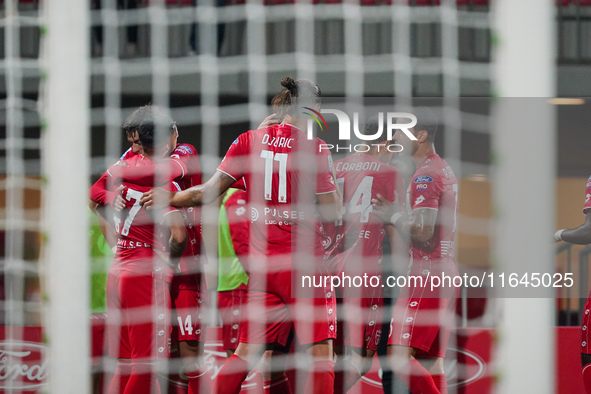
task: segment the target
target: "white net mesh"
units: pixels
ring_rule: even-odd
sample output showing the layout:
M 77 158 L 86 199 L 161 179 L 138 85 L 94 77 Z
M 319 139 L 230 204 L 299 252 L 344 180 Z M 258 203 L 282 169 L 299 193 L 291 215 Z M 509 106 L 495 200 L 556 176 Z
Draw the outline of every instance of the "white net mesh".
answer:
M 77 56 L 89 62 L 90 91 L 76 90 L 91 100 L 73 119 L 81 124 L 63 123 L 71 134 L 60 150 L 42 151 L 40 139 L 47 125 L 61 124 L 51 112 L 38 113 L 51 107 L 45 78 L 47 71 L 39 60 L 39 43 L 48 54 L 55 50 L 53 42 L 43 34 L 47 26 L 59 29 L 37 1 L 4 0 L 0 5 L 4 79 L 0 115 L 4 130 L 0 131 L 2 210 L 0 221 L 3 233 L 1 314 L 4 343 L 43 342 L 43 335 L 49 334 L 49 345 L 65 346 L 54 356 L 67 358 L 72 347 L 92 350 L 93 391 L 105 390 L 112 373 L 116 372 L 116 362 L 100 345 L 109 343 L 104 327 L 106 274 L 113 258 L 96 222 L 91 231 L 91 262 L 84 258 L 66 263 L 91 266 L 91 276 L 76 270 L 77 275 L 90 276 L 90 290 L 85 289 L 86 278 L 65 275 L 81 286 L 70 289 L 73 309 L 91 292 L 91 308 L 75 311 L 78 317 L 91 316 L 92 349 L 84 338 L 71 336 L 66 325 L 60 326 L 51 319 L 58 296 L 54 287 L 70 285 L 49 263 L 40 268 L 40 245 L 64 235 L 49 234 L 75 222 L 79 233 L 84 224 L 82 207 L 52 226 L 41 228 L 41 206 L 51 212 L 49 189 L 42 189 L 43 182 L 59 176 L 40 157 L 56 161 L 74 151 L 86 157 L 91 171 L 73 160 L 66 176 L 73 179 L 63 190 L 64 200 L 70 198 L 69 189 L 86 190 L 131 146 L 121 126 L 135 108 L 151 103 L 169 113 L 179 128 L 179 142 L 191 144 L 198 151 L 203 180 L 210 179 L 237 135 L 257 127 L 271 112 L 270 99 L 282 89 L 279 82 L 284 76 L 310 79 L 318 85 L 324 97 L 334 97 L 354 104 L 367 97 L 395 98 L 396 107 L 429 106 L 440 120 L 441 131 L 435 143 L 438 152 L 453 169 L 459 184 L 460 205 L 456 241 L 457 258 L 462 273 L 477 274 L 491 270 L 490 245 L 491 230 L 490 153 L 490 100 L 475 97 L 490 97 L 495 93 L 491 82 L 495 64 L 491 61 L 493 12 L 489 0 L 469 0 L 255 1 L 223 0 L 93 0 L 84 5 L 89 17 L 79 16 L 87 34 Z M 466 361 L 465 346 L 473 327 L 488 329 L 495 327 L 497 317 L 492 300 L 479 305 L 485 312 L 471 316 L 478 295 L 464 287 L 454 323 L 455 333 L 450 341 L 445 365 L 451 393 L 479 381 L 471 390 L 491 390 L 494 370 L 492 359 Z M 208 316 L 210 325 L 200 357 L 214 378 L 225 359 L 224 331 L 217 306 L 219 205 L 214 203 L 201 210 L 204 270 L 209 280 L 209 309 L 198 314 Z M 1 390 L 18 393 L 25 386 L 37 390 L 47 384 L 47 371 L 35 374 L 0 374 Z M 285 360 L 289 376 L 302 392 L 310 358 L 298 347 Z M 165 368 L 189 368 L 181 362 L 166 362 L 159 370 L 162 393 L 187 387 L 187 378 L 166 375 Z M 359 384 L 366 390 L 379 390 L 383 376 L 377 360 Z M 56 372 L 54 392 L 83 392 L 86 380 L 72 375 L 72 386 L 64 387 Z M 10 365 L 42 365 L 42 356 L 9 357 Z M 41 271 L 50 283 L 46 317 L 42 319 Z M 244 387 L 260 391 L 259 377 L 249 376 Z M 271 367 L 260 364 L 259 371 L 281 369 L 282 361 L 272 361 Z M 177 323 L 185 331 L 198 329 L 183 318 Z M 83 370 L 89 361 L 69 360 Z M 72 182 L 82 173 L 84 184 Z M 389 329 L 386 316 L 382 336 Z M 400 388 L 400 381 L 385 385 Z M 337 370 L 346 369 L 345 364 L 337 363 Z M 48 10 L 58 6 L 44 2 Z M 157 142 L 168 137 L 158 134 Z M 571 13 L 573 7 L 560 8 Z

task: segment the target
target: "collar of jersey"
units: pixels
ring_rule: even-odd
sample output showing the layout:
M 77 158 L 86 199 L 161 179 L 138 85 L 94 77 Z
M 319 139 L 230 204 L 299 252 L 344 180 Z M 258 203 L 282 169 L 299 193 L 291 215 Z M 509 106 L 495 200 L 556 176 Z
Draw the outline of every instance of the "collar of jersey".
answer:
M 293 125 L 289 123 L 282 123 L 278 126 L 280 127 L 289 126 L 297 129 L 301 131 L 302 131 L 301 129 L 296 126 Z
M 430 155 L 425 158 L 417 167 L 418 168 L 419 168 L 424 165 L 427 160 L 435 156 L 438 156 L 437 153 L 434 153 Z

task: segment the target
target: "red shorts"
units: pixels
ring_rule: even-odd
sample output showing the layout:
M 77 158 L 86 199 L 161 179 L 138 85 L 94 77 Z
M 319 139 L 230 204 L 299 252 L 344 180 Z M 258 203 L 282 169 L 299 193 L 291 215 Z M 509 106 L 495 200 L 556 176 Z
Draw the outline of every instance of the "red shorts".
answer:
M 205 329 L 207 325 L 205 321 L 207 305 L 206 299 L 200 295 L 202 293 L 194 289 L 181 289 L 172 287 L 171 292 L 173 310 L 172 315 L 172 322 L 173 332 L 172 337 L 175 344 L 179 341 L 195 341 L 202 342 L 205 337 Z
M 341 288 L 337 289 L 338 297 L 343 297 L 342 308 L 343 314 L 338 316 L 343 322 L 344 333 L 343 340 L 344 345 L 359 348 L 365 348 L 375 351 L 382 335 L 383 311 L 383 304 L 382 267 L 383 256 L 362 256 L 355 254 L 356 250 L 352 248 L 344 252 L 336 255 L 328 262 L 332 271 L 332 275 L 350 277 L 379 277 L 379 283 L 372 280 L 367 280 L 360 286 L 355 286 L 353 282 L 344 282 Z
M 246 286 L 242 285 L 236 289 L 227 291 L 222 291 L 218 292 L 218 306 L 220 313 L 223 327 L 222 330 L 223 345 L 225 349 L 236 350 L 240 337 L 241 317 L 241 311 L 246 295 Z
M 591 290 L 586 301 L 581 326 L 581 353 L 591 354 L 591 347 L 589 331 L 591 328 Z
M 144 359 L 149 360 L 167 358 L 170 353 L 170 306 L 171 306 L 169 285 L 170 277 L 164 277 L 162 267 L 152 275 L 136 275 L 128 271 L 118 270 L 110 270 L 107 283 L 108 339 L 109 356 L 117 358 Z
M 445 288 L 437 287 L 431 290 L 430 282 L 425 281 L 422 286 L 408 286 L 403 289 L 393 309 L 388 345 L 397 345 L 411 347 L 419 350 L 418 354 L 424 354 L 434 357 L 444 357 L 449 339 L 451 325 L 460 288 Z M 410 276 L 420 276 L 427 280 L 429 275 L 437 275 L 443 272 L 450 276 L 457 275 L 457 267 L 453 259 L 435 261 L 426 260 L 414 261 Z
M 268 272 L 261 280 L 261 275 L 251 274 L 249 278 L 249 285 L 246 295 L 246 302 L 243 308 L 245 319 L 240 335 L 240 342 L 247 343 L 275 343 L 283 346 L 287 345 L 290 333 L 293 327 L 300 344 L 310 344 L 336 338 L 336 308 L 335 295 L 328 289 L 315 289 L 318 296 L 317 298 L 292 298 L 292 273 L 288 270 Z
M 383 295 L 383 291 L 380 291 L 375 298 L 352 298 L 344 300 L 344 305 L 345 322 L 344 327 L 345 331 L 344 342 L 345 345 L 358 348 L 365 348 L 376 351 L 382 334 Z

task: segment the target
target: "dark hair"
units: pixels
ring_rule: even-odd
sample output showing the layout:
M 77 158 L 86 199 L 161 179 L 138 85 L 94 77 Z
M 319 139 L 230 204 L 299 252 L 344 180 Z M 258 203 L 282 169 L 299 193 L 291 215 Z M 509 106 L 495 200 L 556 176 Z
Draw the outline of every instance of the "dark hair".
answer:
M 166 114 L 153 110 L 152 113 L 141 122 L 138 131 L 139 141 L 144 149 L 150 151 L 154 149 L 155 136 L 155 132 L 161 128 L 160 130 L 164 130 L 168 129 L 171 135 L 176 129 L 176 124 L 172 118 Z
M 414 107 L 410 112 L 415 115 L 417 119 L 417 123 L 414 128 L 415 132 L 418 132 L 424 130 L 428 133 L 428 140 L 430 143 L 434 143 L 436 136 L 438 128 L 438 119 L 434 112 L 430 108 L 421 106 L 419 107 Z
M 313 106 L 320 103 L 321 91 L 315 83 L 307 79 L 302 79 L 296 80 L 289 76 L 286 76 L 281 81 L 281 85 L 285 88 L 273 98 L 271 103 L 278 118 L 281 122 L 288 115 L 292 116 L 298 113 L 299 107 Z
M 125 133 L 128 138 L 132 138 L 135 132 L 139 132 L 139 128 L 142 122 L 146 119 L 152 116 L 153 108 L 151 104 L 147 104 L 149 105 L 142 106 L 135 109 L 125 120 L 122 127 Z
M 378 131 L 380 127 L 380 126 L 385 127 L 382 125 L 380 125 L 379 119 L 379 115 L 375 115 L 366 121 L 364 128 L 364 134 L 367 135 L 375 135 Z M 374 143 L 380 143 L 387 140 L 388 139 L 387 134 L 388 133 L 382 132 L 381 136 L 376 140 L 375 139 Z

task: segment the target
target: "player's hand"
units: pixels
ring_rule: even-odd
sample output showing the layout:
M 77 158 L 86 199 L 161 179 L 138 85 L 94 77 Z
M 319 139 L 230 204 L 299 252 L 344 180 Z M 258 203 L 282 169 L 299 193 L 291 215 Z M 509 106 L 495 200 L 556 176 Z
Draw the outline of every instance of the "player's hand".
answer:
M 376 195 L 377 199 L 372 199 L 371 203 L 373 208 L 372 213 L 385 223 L 389 223 L 392 215 L 400 210 L 398 205 L 395 201 L 391 202 L 386 199 L 379 193 Z
M 265 118 L 262 123 L 258 126 L 258 129 L 261 129 L 266 128 L 271 126 L 280 124 L 279 120 L 276 115 L 277 114 L 273 113 Z
M 116 196 L 114 200 L 113 201 L 112 205 L 116 212 L 117 211 L 121 211 L 125 209 L 126 207 L 126 203 L 123 197 L 122 198 L 123 191 L 127 188 L 123 185 L 119 185 L 116 190 Z
M 178 260 L 176 261 L 171 261 L 170 257 L 168 253 L 162 250 L 155 248 L 153 249 L 155 253 L 165 265 L 171 268 L 176 271 L 178 271 Z
M 119 194 L 118 194 L 113 202 L 113 207 L 115 210 L 116 211 L 121 211 L 125 209 L 126 205 L 124 198 Z
M 164 189 L 160 188 L 154 188 L 143 194 L 140 200 L 140 205 L 147 209 L 159 208 L 163 208 L 169 206 L 170 196 L 170 192 Z

